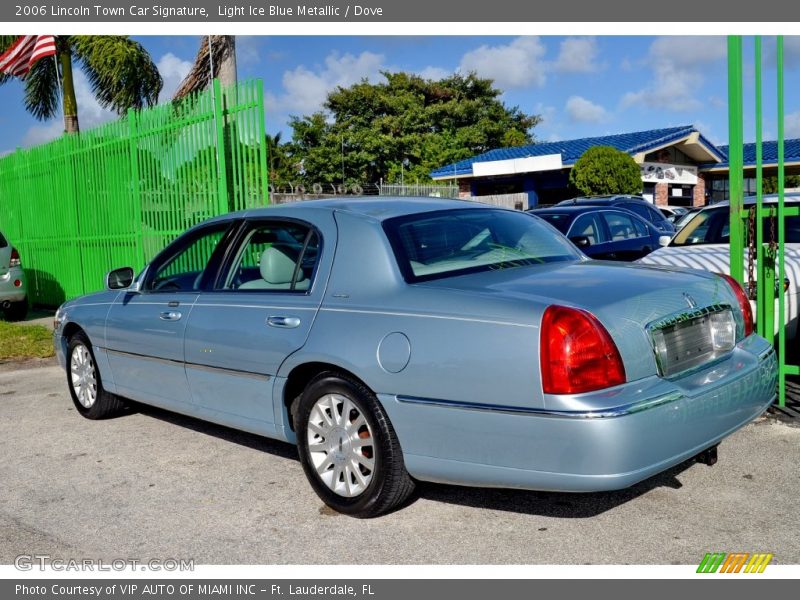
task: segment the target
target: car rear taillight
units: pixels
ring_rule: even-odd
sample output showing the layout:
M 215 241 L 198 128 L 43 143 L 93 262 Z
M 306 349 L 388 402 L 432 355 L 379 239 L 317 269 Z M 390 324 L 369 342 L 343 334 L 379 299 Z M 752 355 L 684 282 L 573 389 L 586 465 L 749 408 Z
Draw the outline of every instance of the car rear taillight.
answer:
M 9 266 L 12 267 L 17 267 L 21 266 L 21 259 L 19 253 L 16 248 L 12 248 L 10 257 L 10 261 Z
M 547 308 L 543 316 L 540 335 L 540 360 L 543 391 L 550 394 L 568 394 L 588 392 L 619 385 L 626 381 L 624 366 L 618 350 L 605 327 L 589 312 L 574 308 L 552 305 Z
M 729 275 L 723 273 L 719 273 L 729 285 L 736 296 L 742 315 L 744 322 L 744 336 L 746 337 L 752 334 L 754 330 L 752 309 L 750 303 L 744 290 L 740 284 L 733 278 Z

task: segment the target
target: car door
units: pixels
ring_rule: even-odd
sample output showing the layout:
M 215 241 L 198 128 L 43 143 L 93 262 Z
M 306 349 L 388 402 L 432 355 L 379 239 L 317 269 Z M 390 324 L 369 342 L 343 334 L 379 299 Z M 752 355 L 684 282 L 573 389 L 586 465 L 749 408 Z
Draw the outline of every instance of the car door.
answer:
M 636 215 L 622 211 L 612 210 L 605 210 L 600 213 L 605 222 L 609 232 L 615 260 L 632 261 L 642 257 L 652 250 L 651 242 L 646 225 L 640 221 Z
M 584 237 L 588 239 L 589 245 L 580 248 L 585 254 L 591 258 L 602 260 L 615 259 L 614 250 L 611 244 L 605 224 L 599 215 L 599 211 L 591 211 L 579 215 L 573 222 L 569 229 L 567 236 L 571 239 L 575 237 Z
M 217 222 L 188 232 L 169 246 L 151 263 L 142 279 L 139 292 L 122 292 L 109 311 L 106 322 L 106 346 L 117 393 L 128 398 L 170 408 L 190 407 L 190 395 L 184 367 L 184 334 L 187 321 L 204 281 L 212 276 L 219 253 L 231 231 L 231 222 Z
M 272 394 L 273 380 L 284 360 L 305 343 L 321 303 L 336 241 L 336 226 L 331 213 L 325 212 L 312 223 L 280 218 L 249 220 L 240 231 L 235 245 L 212 291 L 202 293 L 192 310 L 185 334 L 186 371 L 193 404 L 209 418 L 258 433 L 267 433 L 274 429 L 281 405 L 273 407 Z

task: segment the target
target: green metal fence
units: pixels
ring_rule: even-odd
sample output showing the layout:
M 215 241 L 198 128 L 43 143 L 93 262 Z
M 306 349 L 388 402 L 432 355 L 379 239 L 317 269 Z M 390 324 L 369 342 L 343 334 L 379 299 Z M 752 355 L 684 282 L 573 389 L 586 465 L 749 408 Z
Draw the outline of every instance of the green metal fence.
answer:
M 183 230 L 213 215 L 267 204 L 268 200 L 266 147 L 264 125 L 263 86 L 259 80 L 246 81 L 235 87 L 224 88 L 215 80 L 211 89 L 177 103 L 170 103 L 139 111 L 132 111 L 117 121 L 0 158 L 0 229 L 20 251 L 27 274 L 31 302 L 55 306 L 66 299 L 101 288 L 103 274 L 112 268 L 129 265 L 138 269 Z
M 776 79 L 776 96 L 775 117 L 777 124 L 777 169 L 778 199 L 776 207 L 766 207 L 763 202 L 763 71 L 762 40 L 760 36 L 754 37 L 754 119 L 756 143 L 756 206 L 754 211 L 743 207 L 743 133 L 744 123 L 743 90 L 743 41 L 741 36 L 729 36 L 728 41 L 730 224 L 730 262 L 731 276 L 749 287 L 749 294 L 756 299 L 756 325 L 758 334 L 775 342 L 779 363 L 778 405 L 784 407 L 786 400 L 786 375 L 800 375 L 800 366 L 791 364 L 792 355 L 787 355 L 785 318 L 781 317 L 777 336 L 775 336 L 775 319 L 786 314 L 786 299 L 782 283 L 786 279 L 785 252 L 785 217 L 800 215 L 800 208 L 785 206 L 785 175 L 784 144 L 785 139 L 784 78 L 784 36 L 777 36 L 775 53 Z M 745 275 L 744 264 L 753 272 Z M 765 230 L 770 233 L 765 240 Z

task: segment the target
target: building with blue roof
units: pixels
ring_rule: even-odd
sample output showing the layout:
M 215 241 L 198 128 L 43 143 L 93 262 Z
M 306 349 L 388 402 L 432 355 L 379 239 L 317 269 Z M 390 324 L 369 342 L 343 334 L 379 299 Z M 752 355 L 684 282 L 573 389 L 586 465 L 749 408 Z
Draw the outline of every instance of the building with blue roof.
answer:
M 575 195 L 569 184 L 569 171 L 584 152 L 593 146 L 611 146 L 632 156 L 642 169 L 642 196 L 658 205 L 687 205 L 702 206 L 710 200 L 724 199 L 727 195 L 728 159 L 727 146 L 715 146 L 693 125 L 551 142 L 537 143 L 525 146 L 495 149 L 468 159 L 444 166 L 430 173 L 434 180 L 457 180 L 461 197 L 475 197 L 514 194 L 527 199 L 526 205 L 551 204 Z M 787 140 L 785 144 L 787 171 L 800 170 L 800 140 Z M 777 142 L 764 142 L 765 176 L 777 170 Z M 745 144 L 745 177 L 752 178 L 755 165 L 755 144 Z M 751 181 L 746 181 L 746 187 L 754 187 Z

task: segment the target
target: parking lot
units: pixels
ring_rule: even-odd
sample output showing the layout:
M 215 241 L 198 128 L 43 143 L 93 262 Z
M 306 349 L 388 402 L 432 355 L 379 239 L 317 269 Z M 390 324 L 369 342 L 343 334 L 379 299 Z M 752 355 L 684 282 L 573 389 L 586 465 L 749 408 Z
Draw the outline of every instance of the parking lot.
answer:
M 62 371 L 50 360 L 0 365 L 0 477 L 0 563 L 10 564 L 18 554 L 44 553 L 63 558 L 194 558 L 197 564 L 410 563 L 547 564 L 551 563 L 664 564 L 696 564 L 707 551 L 767 551 L 775 554 L 775 563 L 796 563 L 800 553 L 795 503 L 800 494 L 800 428 L 773 418 L 763 418 L 722 442 L 716 467 L 689 462 L 624 492 L 582 495 L 474 489 L 424 484 L 409 506 L 385 517 L 363 521 L 337 515 L 323 506 L 307 484 L 294 447 L 144 406 L 114 420 L 92 422 L 79 417 L 68 396 Z

